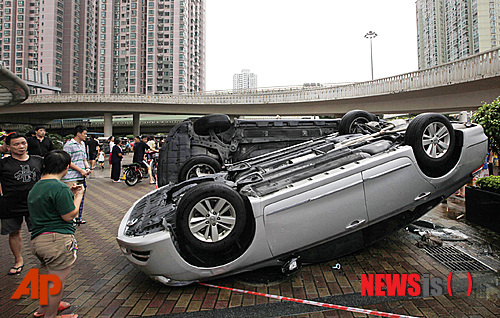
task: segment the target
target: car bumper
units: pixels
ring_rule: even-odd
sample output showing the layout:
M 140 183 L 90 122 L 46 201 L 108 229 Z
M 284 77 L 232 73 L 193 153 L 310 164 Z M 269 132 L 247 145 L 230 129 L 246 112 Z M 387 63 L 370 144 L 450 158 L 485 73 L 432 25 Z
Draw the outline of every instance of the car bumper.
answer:
M 192 265 L 185 260 L 176 248 L 174 235 L 168 229 L 161 231 L 141 236 L 126 236 L 127 222 L 134 207 L 135 203 L 127 213 L 121 222 L 118 235 L 116 239 L 121 250 L 129 262 L 138 269 L 154 279 L 164 284 L 174 286 L 180 286 L 185 285 L 205 279 L 219 276 L 224 276 L 240 272 L 252 270 L 263 266 L 262 264 L 271 265 L 277 265 L 277 261 L 273 257 L 270 251 L 266 238 L 262 217 L 255 218 L 256 226 L 256 230 L 255 235 L 250 247 L 239 257 L 235 260 L 226 264 L 215 267 L 199 267 Z

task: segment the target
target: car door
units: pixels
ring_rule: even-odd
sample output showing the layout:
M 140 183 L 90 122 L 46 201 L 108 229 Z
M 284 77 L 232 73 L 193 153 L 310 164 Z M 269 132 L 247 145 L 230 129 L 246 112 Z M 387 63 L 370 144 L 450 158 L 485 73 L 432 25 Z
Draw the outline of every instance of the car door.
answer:
M 364 179 L 366 203 L 369 220 L 371 222 L 378 219 L 382 219 L 393 214 L 394 212 L 403 210 L 416 205 L 422 200 L 433 193 L 435 189 L 423 176 L 418 170 L 416 166 L 410 158 L 406 157 L 401 157 L 393 160 L 386 160 L 372 168 L 365 170 L 362 174 Z
M 353 231 L 359 226 L 363 225 L 367 219 L 367 215 L 364 197 L 363 184 L 361 173 L 356 173 L 340 178 L 336 175 L 331 175 L 326 179 L 321 180 L 321 186 L 315 186 L 313 179 L 310 184 L 302 186 L 303 190 L 297 191 L 296 187 L 288 191 L 290 195 L 280 195 L 284 198 L 264 206 L 264 218 L 267 238 L 271 250 L 274 255 L 278 255 L 321 242 L 344 232 Z

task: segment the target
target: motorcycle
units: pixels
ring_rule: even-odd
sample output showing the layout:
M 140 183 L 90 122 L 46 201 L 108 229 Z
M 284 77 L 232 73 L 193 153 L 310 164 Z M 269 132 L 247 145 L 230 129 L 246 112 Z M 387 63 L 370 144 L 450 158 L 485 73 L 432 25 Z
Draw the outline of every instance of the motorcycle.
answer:
M 142 179 L 148 177 L 148 173 L 147 169 L 143 168 L 139 163 L 128 164 L 123 166 L 124 170 L 124 174 L 122 178 L 128 186 L 133 186 L 138 183 Z M 158 157 L 158 153 L 152 153 L 150 157 L 146 162 L 151 166 L 151 170 L 153 178 L 156 182 L 157 169 Z

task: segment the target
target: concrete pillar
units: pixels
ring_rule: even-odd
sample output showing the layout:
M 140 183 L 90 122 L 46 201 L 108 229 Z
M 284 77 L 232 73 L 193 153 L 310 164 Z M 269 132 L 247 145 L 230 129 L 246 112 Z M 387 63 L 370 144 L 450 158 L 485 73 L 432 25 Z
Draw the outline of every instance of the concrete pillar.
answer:
M 112 113 L 104 113 L 104 136 L 107 137 L 112 136 L 113 132 L 112 121 Z
M 134 113 L 133 116 L 133 135 L 135 136 L 139 136 L 140 134 L 140 114 L 136 113 Z

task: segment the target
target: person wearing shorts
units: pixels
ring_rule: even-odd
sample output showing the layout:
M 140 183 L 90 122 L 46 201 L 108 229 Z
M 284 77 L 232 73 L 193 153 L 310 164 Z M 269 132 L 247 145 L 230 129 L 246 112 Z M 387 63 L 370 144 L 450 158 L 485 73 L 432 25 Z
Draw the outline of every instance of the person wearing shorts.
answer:
M 57 313 L 69 307 L 69 303 L 61 302 L 64 284 L 76 259 L 77 244 L 74 236 L 75 230 L 73 220 L 78 214 L 84 191 L 83 186 L 75 184 L 70 188 L 60 180 L 68 171 L 71 161 L 70 155 L 64 151 L 56 150 L 45 156 L 43 164 L 43 175 L 30 192 L 28 196 L 28 206 L 32 225 L 31 240 L 33 253 L 41 261 L 42 266 L 46 266 L 49 274 L 58 276 L 61 282 L 61 292 L 55 296 L 48 293 L 49 297 L 48 305 L 40 306 L 33 316 L 51 318 L 56 317 Z M 72 315 L 69 317 L 78 317 L 78 315 Z
M 136 136 L 135 139 L 134 146 L 134 150 L 133 163 L 137 163 L 141 165 L 142 167 L 148 171 L 149 178 L 150 180 L 150 184 L 155 184 L 155 182 L 153 178 L 151 169 L 150 165 L 146 162 L 145 158 L 146 150 L 150 149 L 148 145 L 146 144 L 147 136 L 143 136 L 142 139 L 138 136 Z
M 10 156 L 0 159 L 0 207 L 1 235 L 9 235 L 9 246 L 14 257 L 14 264 L 7 274 L 10 275 L 16 275 L 20 274 L 24 266 L 24 260 L 22 256 L 22 240 L 21 229 L 24 219 L 29 231 L 31 231 L 31 226 L 27 201 L 28 193 L 40 178 L 43 158 L 35 155 L 28 155 L 28 145 L 26 137 L 15 132 L 9 134 L 5 140 L 5 150 L 10 152 Z
M 99 152 L 99 146 L 98 142 L 95 137 L 96 136 L 90 136 L 86 143 L 88 157 L 88 161 L 91 170 L 95 169 L 97 156 Z
M 105 155 L 104 151 L 101 150 L 99 153 L 98 160 L 98 162 L 100 169 L 104 169 L 104 165 Z

